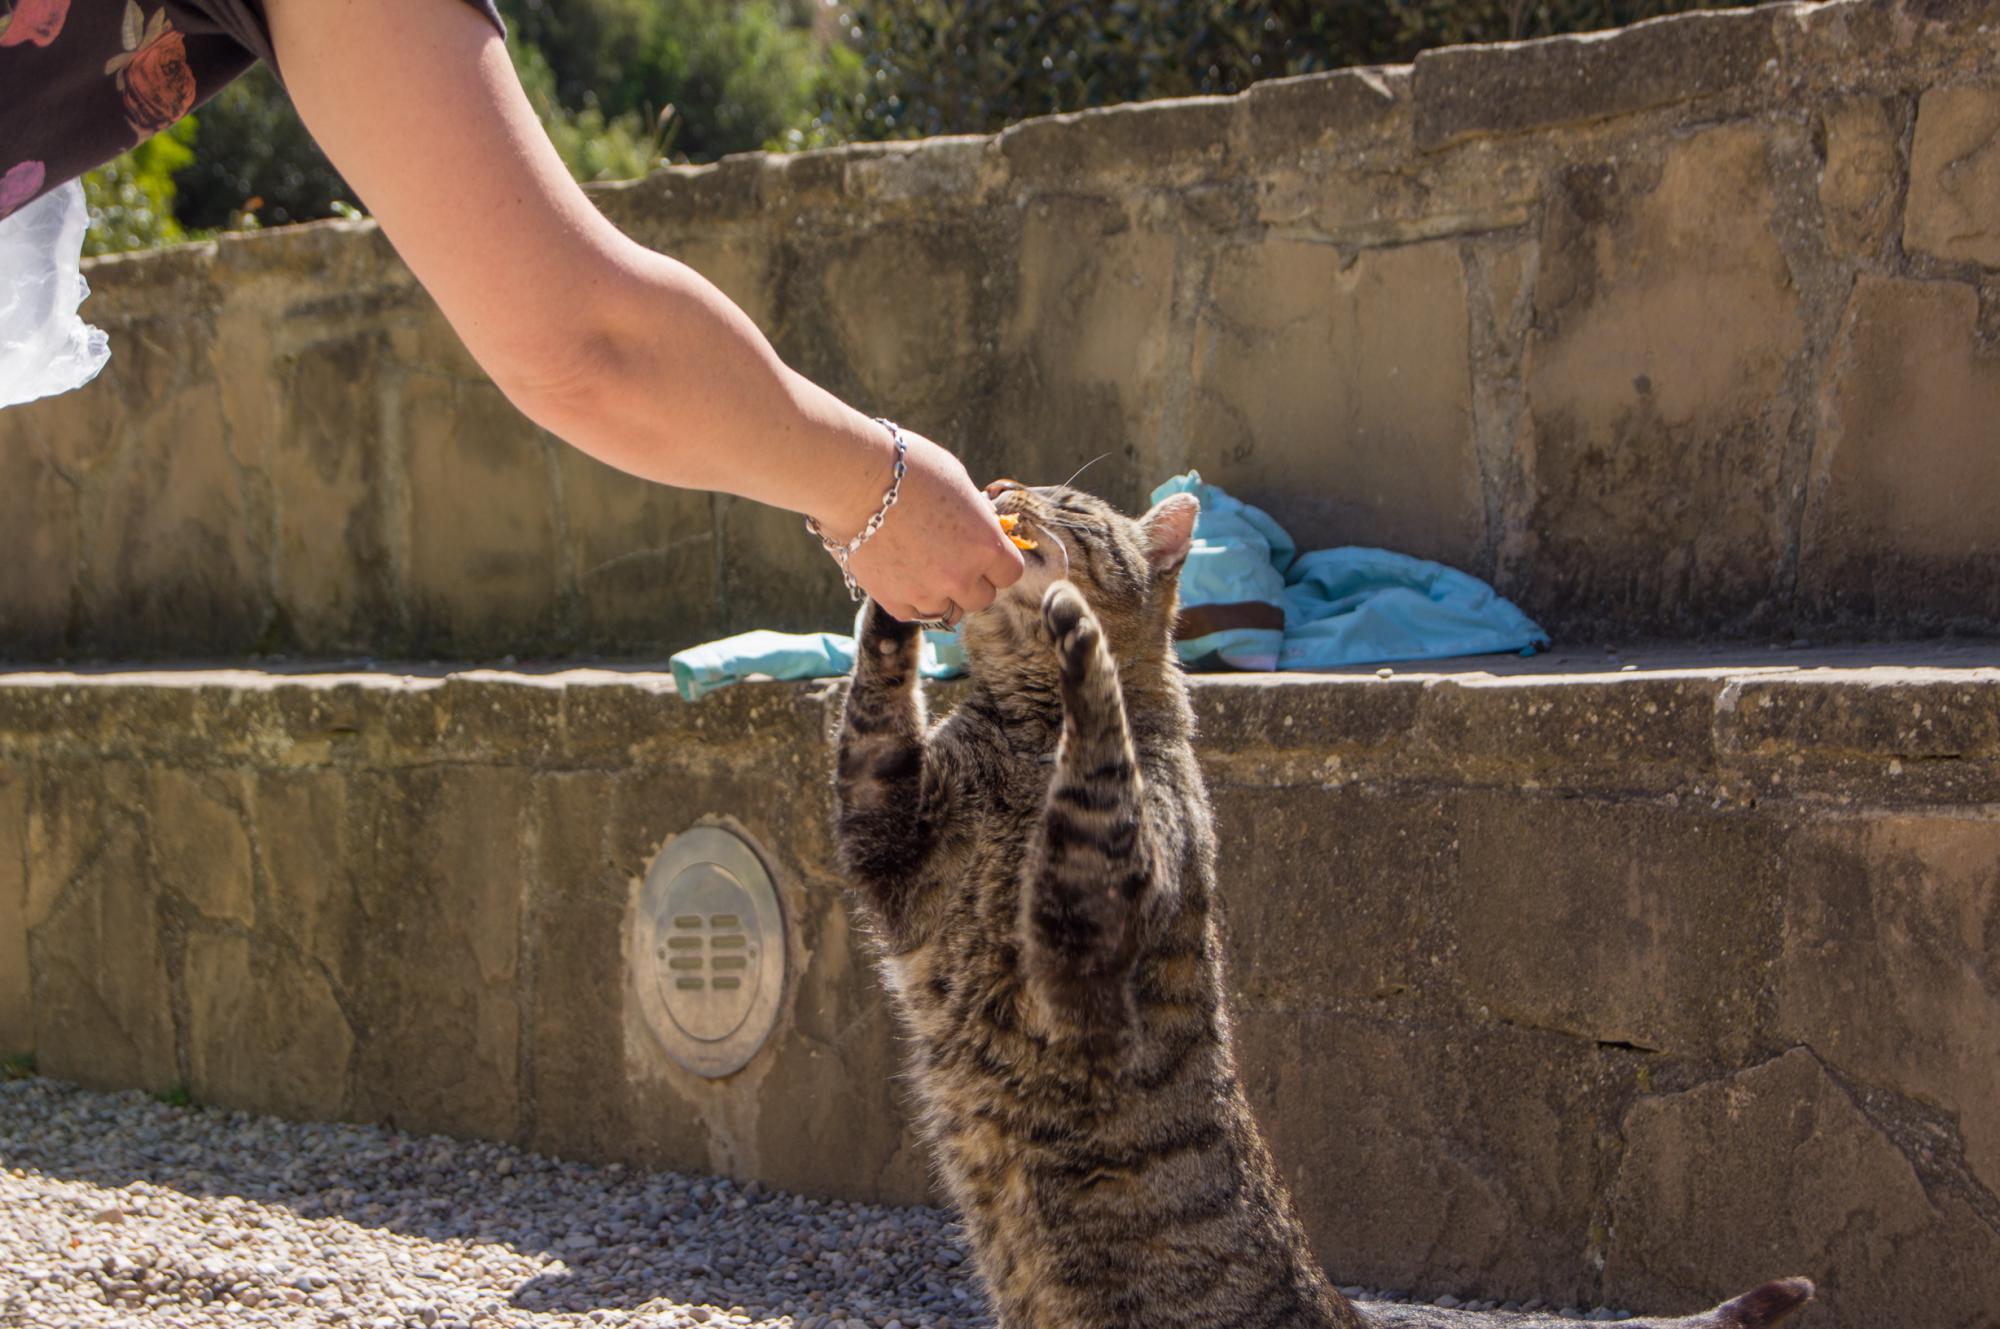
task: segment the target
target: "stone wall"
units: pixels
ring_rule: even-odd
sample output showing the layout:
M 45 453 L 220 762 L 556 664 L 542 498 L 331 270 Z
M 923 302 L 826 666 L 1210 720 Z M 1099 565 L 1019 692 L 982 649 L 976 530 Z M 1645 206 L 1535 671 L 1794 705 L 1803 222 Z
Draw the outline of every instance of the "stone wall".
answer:
M 976 475 L 1055 481 L 1102 452 L 1089 483 L 1126 502 L 1188 465 L 1273 510 L 1307 544 L 1380 543 L 1486 575 L 1559 634 L 1580 638 L 2000 632 L 2000 356 L 2000 70 L 1997 0 L 1841 0 L 1663 20 L 1610 36 L 1428 52 L 1413 65 L 1266 83 L 1240 95 L 1038 119 L 993 136 L 733 160 L 599 193 L 620 226 L 704 270 L 744 305 L 793 362 L 841 393 L 957 445 Z M 81 395 L 0 415 L 0 656 L 25 659 L 300 652 L 426 658 L 658 653 L 749 625 L 822 628 L 844 620 L 836 578 L 793 518 L 739 502 L 644 487 L 567 451 L 525 423 L 484 379 L 372 227 L 331 224 L 95 264 L 90 312 L 118 347 L 106 379 Z
M 1222 875 L 1243 1074 L 1324 1259 L 1341 1280 L 1453 1294 L 1693 1308 L 1769 1276 L 1804 1272 L 1820 1282 L 1828 1329 L 1989 1329 L 2000 1291 L 2000 669 L 1701 668 L 1602 673 L 1204 680 L 1196 690 L 1225 853 Z M 45 1073 L 101 1086 L 189 1087 L 198 1098 L 235 1107 L 512 1140 L 556 1154 L 732 1173 L 814 1193 L 914 1201 L 927 1191 L 896 1081 L 896 1038 L 830 862 L 824 743 L 831 687 L 752 685 L 684 705 L 658 674 L 446 675 L 188 673 L 0 675 L 0 845 L 22 847 L 0 858 L 0 1051 L 32 1049 Z M 716 1082 L 677 1070 L 636 1030 L 621 931 L 647 865 L 675 834 L 718 819 L 761 845 L 786 906 L 789 974 L 776 1034 L 741 1073 Z

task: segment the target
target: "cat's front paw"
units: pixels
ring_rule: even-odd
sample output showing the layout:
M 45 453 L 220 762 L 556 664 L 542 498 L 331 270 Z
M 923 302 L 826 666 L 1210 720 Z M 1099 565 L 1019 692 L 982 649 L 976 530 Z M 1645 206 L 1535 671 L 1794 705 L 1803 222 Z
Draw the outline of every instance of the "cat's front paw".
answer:
M 1081 592 L 1068 580 L 1059 580 L 1050 586 L 1042 600 L 1042 618 L 1064 672 L 1072 677 L 1082 675 L 1094 657 L 1101 633 L 1100 625 Z
M 918 624 L 896 619 L 871 598 L 866 605 L 860 637 L 863 644 L 884 655 L 893 655 L 905 644 L 915 639 L 921 630 Z
M 919 625 L 895 619 L 870 598 L 863 613 L 858 641 L 858 661 L 876 671 L 900 677 L 913 669 L 918 652 L 920 630 Z

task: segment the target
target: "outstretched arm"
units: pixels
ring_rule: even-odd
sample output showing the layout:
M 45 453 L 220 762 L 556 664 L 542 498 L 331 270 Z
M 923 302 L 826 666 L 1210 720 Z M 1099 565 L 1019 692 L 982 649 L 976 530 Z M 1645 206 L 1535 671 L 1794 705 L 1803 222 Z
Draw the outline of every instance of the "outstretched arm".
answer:
M 499 36 L 468 6 L 443 0 L 270 0 L 268 8 L 280 70 L 303 118 L 332 161 L 357 190 L 476 359 L 517 406 L 544 427 L 610 465 L 661 483 L 733 493 L 816 517 L 836 540 L 852 536 L 874 512 L 890 480 L 893 447 L 884 429 L 785 366 L 749 318 L 698 273 L 627 239 L 598 212 L 568 174 L 528 104 Z M 898 617 L 941 614 L 947 598 L 971 613 L 1020 575 L 1021 560 L 955 457 L 914 436 L 898 509 L 853 560 L 856 577 Z

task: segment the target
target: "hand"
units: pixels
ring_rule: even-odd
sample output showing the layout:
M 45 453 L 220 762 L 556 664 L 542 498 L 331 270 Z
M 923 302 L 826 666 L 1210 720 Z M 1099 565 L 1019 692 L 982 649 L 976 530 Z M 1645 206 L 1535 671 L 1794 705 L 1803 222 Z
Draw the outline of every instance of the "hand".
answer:
M 1023 558 L 1001 528 L 991 503 L 971 482 L 959 459 L 932 441 L 907 431 L 906 473 L 900 495 L 878 531 L 852 557 L 849 568 L 858 583 L 883 608 L 897 619 L 943 619 L 954 623 L 989 606 L 998 591 L 1018 581 L 1024 570 Z M 821 522 L 837 539 L 853 535 L 874 511 L 846 515 L 843 525 Z M 886 472 L 875 492 L 876 505 L 889 480 Z

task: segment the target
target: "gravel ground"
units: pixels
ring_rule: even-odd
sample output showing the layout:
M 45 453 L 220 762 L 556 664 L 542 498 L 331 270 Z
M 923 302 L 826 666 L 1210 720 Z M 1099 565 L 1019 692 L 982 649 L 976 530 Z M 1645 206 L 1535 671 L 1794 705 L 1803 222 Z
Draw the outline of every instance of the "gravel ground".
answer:
M 556 1162 L 507 1147 L 349 1125 L 295 1123 L 217 1110 L 174 1108 L 137 1093 L 98 1094 L 37 1078 L 0 1083 L 0 1326 L 45 1329 L 57 1326 L 339 1325 L 357 1329 L 450 1326 L 795 1326 L 799 1329 L 983 1329 L 990 1325 L 955 1225 L 939 1210 L 819 1202 L 720 1179 Z
M 137 1092 L 93 1093 L 45 1079 L 0 1080 L 0 1329 L 67 1329 L 71 1326 L 340 1326 L 346 1329 L 463 1329 L 505 1326 L 645 1326 L 655 1329 L 791 1326 L 795 1329 L 991 1329 L 957 1226 L 944 1211 L 815 1201 L 725 1179 L 558 1162 L 502 1145 L 418 1136 L 365 1126 L 290 1122 L 219 1110 L 169 1106 Z M 1623 1320 L 1624 1312 L 1563 1308 L 1568 1319 Z M 1406 1300 L 1405 1292 L 1348 1287 L 1357 1300 Z M 1495 1304 L 1441 1298 L 1437 1304 L 1485 1311 Z

